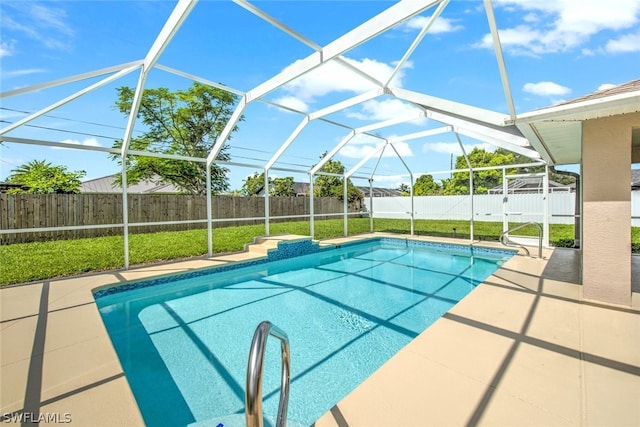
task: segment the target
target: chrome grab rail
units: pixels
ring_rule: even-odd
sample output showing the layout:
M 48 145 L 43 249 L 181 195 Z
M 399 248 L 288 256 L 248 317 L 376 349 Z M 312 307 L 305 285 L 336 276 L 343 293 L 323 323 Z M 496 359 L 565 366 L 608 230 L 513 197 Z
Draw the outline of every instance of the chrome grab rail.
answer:
M 518 247 L 524 249 L 527 255 L 527 256 L 531 256 L 529 250 L 525 246 L 518 244 L 509 241 L 507 234 L 525 227 L 529 225 L 535 225 L 538 230 L 538 258 L 542 258 L 542 243 L 543 231 L 542 227 L 539 223 L 535 222 L 527 222 L 514 227 L 502 233 L 499 238 L 500 243 L 505 246 L 510 247 Z M 505 242 L 505 236 L 507 240 Z
M 245 402 L 245 406 L 246 410 L 245 417 L 247 427 L 263 427 L 262 396 L 262 384 L 263 366 L 265 350 L 268 335 L 272 335 L 281 341 L 282 363 L 281 390 L 276 425 L 278 427 L 285 427 L 289 394 L 290 376 L 290 356 L 289 341 L 286 333 L 268 321 L 263 321 L 258 326 L 255 331 L 251 345 L 247 370 Z

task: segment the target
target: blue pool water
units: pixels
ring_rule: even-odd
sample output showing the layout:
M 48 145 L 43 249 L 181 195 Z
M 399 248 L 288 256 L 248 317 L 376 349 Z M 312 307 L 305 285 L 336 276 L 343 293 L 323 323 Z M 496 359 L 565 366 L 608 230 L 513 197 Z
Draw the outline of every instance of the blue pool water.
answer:
M 95 291 L 97 304 L 145 421 L 149 426 L 178 426 L 244 412 L 244 394 L 248 353 L 254 330 L 261 321 L 268 320 L 288 333 L 291 350 L 291 390 L 287 418 L 309 426 L 370 375 L 393 355 L 446 312 L 499 267 L 513 252 L 434 244 L 396 239 L 378 239 L 287 259 L 223 271 L 213 269 L 195 274 L 177 275 L 159 280 L 133 283 L 123 288 Z M 279 340 L 269 339 L 267 345 L 263 389 L 265 414 L 276 415 L 279 398 L 280 354 Z

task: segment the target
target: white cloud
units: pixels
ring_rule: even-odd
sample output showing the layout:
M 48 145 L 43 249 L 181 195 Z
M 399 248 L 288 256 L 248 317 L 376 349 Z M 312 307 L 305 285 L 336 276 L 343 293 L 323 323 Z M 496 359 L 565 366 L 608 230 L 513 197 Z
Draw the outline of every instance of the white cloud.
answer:
M 597 90 L 600 91 L 609 89 L 614 87 L 617 85 L 613 84 L 605 83 L 600 85 Z
M 571 92 L 571 89 L 553 82 L 545 81 L 535 83 L 526 83 L 523 87 L 523 91 L 536 95 L 541 96 L 552 96 L 565 95 Z
M 353 70 L 337 61 L 332 60 L 284 85 L 282 89 L 287 95 L 282 96 L 278 99 L 288 99 L 288 102 L 294 102 L 300 109 L 303 103 L 307 105 L 304 111 L 309 111 L 308 105 L 314 103 L 316 99 L 331 93 L 340 92 L 359 94 L 376 88 L 375 84 L 361 76 Z M 394 64 L 389 64 L 366 58 L 361 61 L 345 58 L 345 61 L 381 82 L 385 83 L 395 68 Z M 403 87 L 404 70 L 413 66 L 409 60 L 401 68 L 391 81 L 391 85 L 395 87 Z M 300 60 L 286 67 L 284 71 L 298 67 Z
M 10 30 L 24 35 L 43 44 L 49 49 L 64 50 L 68 50 L 70 46 L 70 39 L 74 36 L 75 32 L 73 28 L 67 21 L 67 14 L 65 10 L 60 8 L 47 6 L 33 2 L 27 1 L 21 2 L 5 2 L 7 7 L 3 12 L 0 18 L 0 23 L 4 31 Z
M 0 58 L 13 55 L 15 48 L 15 40 L 12 40 L 8 42 L 4 41 L 0 41 Z
M 309 112 L 309 105 L 304 102 L 293 96 L 285 96 L 277 99 L 273 101 L 284 106 L 292 108 L 292 109 L 304 112 Z
M 356 111 L 350 110 L 345 114 L 349 117 L 361 120 L 373 120 L 382 121 L 396 118 L 409 116 L 413 114 L 419 115 L 420 110 L 412 105 L 404 102 L 398 99 L 392 99 L 376 100 L 374 99 L 361 104 Z M 422 118 L 409 122 L 422 125 L 426 119 Z
M 455 20 L 444 18 L 439 16 L 429 30 L 427 34 L 433 34 L 446 33 L 458 31 L 464 28 L 462 25 L 456 24 Z M 416 16 L 402 25 L 402 27 L 405 31 L 422 30 L 431 17 L 420 16 Z
M 81 141 L 80 140 L 66 139 L 60 142 L 67 144 L 79 145 L 88 146 L 99 147 L 103 146 L 97 141 L 97 139 L 92 137 Z M 54 149 L 66 149 L 68 148 L 60 147 L 51 147 Z
M 615 40 L 609 40 L 605 46 L 605 50 L 610 53 L 621 53 L 636 52 L 640 52 L 640 32 L 635 34 L 628 34 L 621 37 Z
M 2 74 L 2 78 L 6 79 L 16 77 L 28 75 L 41 73 L 45 73 L 47 71 L 44 69 L 23 69 L 21 70 L 17 70 L 5 72 L 3 70 Z
M 511 51 L 513 53 L 527 54 L 534 53 L 542 53 L 538 47 L 534 43 L 542 37 L 542 34 L 538 31 L 526 25 L 520 25 L 514 28 L 501 30 L 499 31 L 500 41 L 503 49 Z M 486 34 L 482 39 L 482 40 L 474 45 L 476 47 L 488 48 L 493 49 L 493 40 L 491 34 Z M 528 48 L 531 52 L 527 52 Z
M 364 134 L 357 134 L 339 152 L 340 155 L 348 158 L 361 159 L 379 150 L 385 143 L 383 140 Z M 412 157 L 413 153 L 409 145 L 405 142 L 394 142 L 393 145 L 402 157 Z M 384 151 L 383 157 L 397 157 L 397 156 L 391 147 L 387 147 Z
M 500 30 L 500 38 L 504 49 L 513 53 L 539 55 L 547 53 L 568 51 L 582 46 L 588 42 L 592 36 L 601 31 L 618 31 L 630 28 L 640 22 L 640 3 L 636 0 L 615 0 L 614 4 L 597 0 L 495 0 L 494 4 L 514 13 L 524 13 L 524 23 L 513 27 Z M 492 47 L 490 35 L 485 35 L 481 41 L 475 44 L 476 47 Z
M 462 155 L 462 151 L 458 142 L 430 142 L 423 144 L 422 148 L 422 152 L 433 152 L 437 153 L 446 154 Z M 477 144 L 463 144 L 465 151 L 468 153 L 475 148 L 484 149 L 488 151 L 494 149 L 491 145 L 487 143 L 481 143 Z

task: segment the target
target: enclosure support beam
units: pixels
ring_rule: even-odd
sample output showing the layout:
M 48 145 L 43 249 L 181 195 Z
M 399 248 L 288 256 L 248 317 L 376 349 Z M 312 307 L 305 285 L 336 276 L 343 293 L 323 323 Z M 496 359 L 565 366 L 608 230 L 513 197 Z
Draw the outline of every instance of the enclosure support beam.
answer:
M 474 198 L 473 175 L 473 168 L 469 158 L 467 154 L 463 144 L 457 132 L 455 134 L 458 142 L 461 149 L 469 170 L 470 199 L 471 203 L 470 212 L 470 241 L 473 242 L 474 240 L 474 217 L 475 213 L 474 206 Z
M 370 225 L 371 232 L 373 232 L 373 188 L 372 184 L 373 180 L 373 177 L 379 165 L 384 154 L 384 149 L 383 149 L 379 156 L 375 166 L 369 178 L 370 190 Z M 385 149 L 388 144 L 387 140 L 387 144 L 384 145 Z
M 322 53 L 322 46 L 305 37 L 293 29 L 289 27 L 245 0 L 232 0 L 238 5 L 262 19 L 319 53 Z M 341 56 L 336 56 L 335 61 L 350 69 L 357 74 L 373 83 L 377 86 L 382 87 L 383 83 L 379 81 L 367 73 L 361 70 Z
M 401 68 L 406 63 L 409 58 L 426 35 L 428 31 L 432 26 L 437 19 L 448 4 L 450 0 L 443 0 L 440 4 L 436 10 L 429 19 L 429 20 L 416 37 L 411 45 L 398 63 L 393 71 L 386 81 L 384 86 L 387 87 Z
M 347 179 L 346 174 L 343 178 L 343 233 L 344 237 L 348 237 L 348 192 Z
M 313 172 L 309 173 L 309 191 L 310 191 L 309 195 L 309 199 L 310 205 L 309 204 L 310 220 L 310 236 L 312 239 L 315 237 L 314 228 L 314 197 L 313 176 Z
M 414 175 L 410 172 L 409 171 L 410 177 L 410 186 L 411 208 L 411 235 L 413 236 L 415 233 L 414 223 L 415 221 L 414 214 L 415 216 L 415 205 L 414 184 Z
M 470 179 L 469 177 L 470 185 L 470 195 L 471 205 L 470 209 L 471 213 L 470 220 L 470 242 L 473 242 L 475 238 L 474 227 L 474 218 L 475 214 L 474 199 L 474 185 L 473 172 L 474 171 L 470 172 Z
M 82 96 L 116 80 L 134 71 L 139 66 L 131 66 L 120 71 L 89 86 L 65 98 L 11 124 L 0 130 L 0 135 L 3 135 L 33 120 L 46 114 L 51 111 L 60 107 Z
M 207 157 L 207 167 L 209 167 L 214 161 L 218 155 L 224 144 L 233 130 L 237 123 L 240 119 L 247 105 L 246 96 L 241 97 L 239 102 L 226 125 L 218 137 Z
M 543 179 L 543 193 L 544 197 L 543 204 L 543 244 L 545 247 L 549 247 L 549 238 L 550 228 L 549 221 L 550 223 L 549 214 L 550 211 L 549 206 L 549 170 L 548 165 L 545 165 L 545 171 Z
M 140 72 L 129 115 L 122 142 L 121 151 L 123 200 L 123 229 L 125 252 L 125 269 L 129 269 L 128 225 L 127 180 L 127 154 L 132 135 L 142 98 L 146 77 L 144 66 Z
M 310 121 L 309 115 L 306 115 L 294 130 L 267 163 L 265 166 L 265 174 L 278 160 L 295 139 L 308 124 Z
M 506 169 L 504 166 L 502 169 L 502 176 L 503 198 L 503 228 L 502 233 L 507 232 L 509 229 L 508 206 L 508 184 L 506 176 Z M 508 233 L 506 236 L 508 237 Z
M 335 154 L 355 136 L 356 132 L 354 129 L 349 134 L 342 139 L 336 146 L 321 159 L 320 162 L 313 167 L 310 172 L 312 175 L 319 171 Z
M 415 231 L 414 224 L 414 206 L 413 183 L 413 176 L 412 172 L 406 163 L 393 144 L 389 142 L 389 145 L 393 150 L 408 172 L 410 177 L 411 182 L 410 197 L 411 208 L 410 217 L 410 235 L 413 236 Z
M 400 135 L 402 136 L 396 136 L 389 138 L 389 142 L 396 143 L 394 142 L 399 142 L 417 139 L 429 136 L 433 136 L 439 134 L 453 131 L 453 126 L 444 126 L 442 127 L 425 131 L 421 131 L 410 134 Z
M 339 111 L 344 110 L 348 108 L 362 103 L 375 98 L 382 95 L 385 92 L 381 89 L 376 89 L 357 95 L 353 97 L 316 111 L 309 113 L 309 118 L 312 120 L 318 119 Z
M 212 223 L 212 204 L 211 181 L 211 170 L 209 166 L 206 166 L 206 194 L 207 224 L 207 232 L 208 252 L 208 256 L 211 257 L 213 256 Z
M 370 228 L 370 232 L 373 233 L 374 232 L 373 215 L 373 193 L 372 188 L 373 190 L 372 182 L 373 184 L 373 178 L 369 178 L 368 183 L 369 181 L 369 187 L 370 195 L 369 200 L 370 198 L 369 208 Z
M 118 65 L 72 76 L 47 82 L 0 93 L 0 98 L 4 98 L 28 93 L 79 81 L 117 72 L 133 67 L 134 69 L 142 65 L 143 60 L 138 60 Z
M 406 1 L 395 4 L 374 17 L 315 52 L 284 70 L 246 93 L 212 148 L 207 158 L 208 164 L 211 164 L 218 154 L 239 119 L 247 104 L 266 95 L 292 80 L 318 67 L 386 31 L 402 21 L 410 18 L 428 9 L 442 0 L 424 2 L 416 2 Z
M 484 0 L 484 4 L 491 33 L 495 52 L 506 100 L 509 110 L 511 120 L 515 120 L 516 115 L 515 108 L 507 74 L 506 67 L 498 30 L 491 0 Z
M 385 149 L 389 142 L 385 140 L 385 143 L 383 144 L 377 149 L 362 159 L 344 175 L 348 178 L 349 178 L 356 172 L 367 162 L 373 157 L 382 151 L 381 156 L 383 155 Z
M 270 236 L 270 207 L 269 174 L 269 169 L 265 166 L 264 173 L 264 200 L 265 222 L 265 236 Z
M 126 161 L 126 154 L 124 154 L 121 159 L 122 161 L 121 175 L 122 187 L 122 201 L 123 229 L 124 251 L 124 269 L 127 270 L 129 269 L 129 229 L 128 206 L 127 176 Z
M 425 116 L 423 112 L 419 112 L 418 114 L 412 114 L 399 118 L 392 119 L 354 129 L 344 138 L 328 153 L 323 157 L 319 163 L 312 168 L 312 173 L 316 173 L 342 148 L 357 134 L 363 133 L 399 124 L 418 119 Z
M 402 21 L 410 18 L 428 9 L 441 0 L 437 1 L 419 2 L 404 1 L 395 4 L 369 20 L 323 47 L 321 51 L 317 51 L 299 61 L 293 66 L 288 67 L 280 73 L 261 84 L 247 93 L 248 100 L 253 100 L 261 97 L 277 89 L 286 83 L 304 74 L 381 34 L 388 30 Z
M 195 6 L 198 0 L 180 0 L 173 10 L 148 52 L 144 60 L 144 69 L 145 73 L 149 72 L 151 68 L 155 65 L 160 56 L 164 51 Z

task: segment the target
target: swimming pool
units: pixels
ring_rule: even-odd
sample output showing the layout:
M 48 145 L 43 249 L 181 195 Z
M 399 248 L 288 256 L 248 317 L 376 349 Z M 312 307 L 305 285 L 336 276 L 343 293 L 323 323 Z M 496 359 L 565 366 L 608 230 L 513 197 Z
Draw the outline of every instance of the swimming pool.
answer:
M 288 418 L 309 426 L 408 343 L 495 271 L 514 252 L 454 245 L 433 244 L 402 239 L 373 239 L 328 250 L 312 249 L 309 254 L 268 262 L 261 260 L 245 266 L 235 265 L 154 279 L 94 291 L 98 307 L 145 421 L 150 426 L 184 425 L 244 412 L 244 387 L 248 353 L 254 330 L 261 321 L 269 320 L 288 334 L 291 347 L 291 387 Z M 280 357 L 279 341 L 272 339 L 267 344 L 263 389 L 265 414 L 276 415 L 279 397 Z M 280 249 L 288 256 L 291 248 L 287 246 Z

